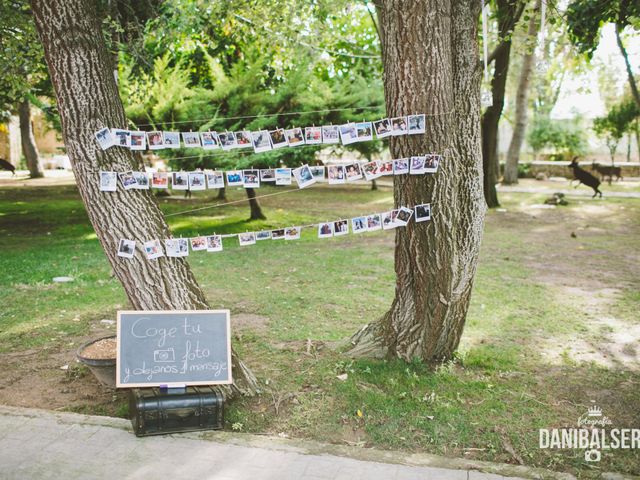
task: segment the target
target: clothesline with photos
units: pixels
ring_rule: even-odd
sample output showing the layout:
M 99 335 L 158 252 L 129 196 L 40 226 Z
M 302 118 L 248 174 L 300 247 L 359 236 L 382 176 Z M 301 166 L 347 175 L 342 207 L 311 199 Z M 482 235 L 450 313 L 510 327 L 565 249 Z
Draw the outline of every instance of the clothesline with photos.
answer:
M 203 251 L 212 252 L 219 252 L 223 250 L 223 238 L 237 237 L 240 246 L 248 246 L 264 240 L 300 240 L 302 228 L 317 228 L 317 234 L 319 238 L 325 238 L 342 236 L 350 233 L 357 234 L 381 230 L 389 230 L 406 226 L 412 219 L 417 223 L 431 220 L 431 204 L 426 203 L 408 207 L 402 207 L 379 213 L 375 213 L 351 218 L 262 231 L 220 235 L 215 234 L 184 238 L 170 238 L 163 241 L 159 239 L 154 239 L 142 242 L 141 248 L 147 260 L 154 260 L 164 256 L 171 257 L 186 257 L 191 252 Z M 117 256 L 127 259 L 131 259 L 135 257 L 137 241 L 129 239 L 121 239 L 118 245 Z
M 155 131 L 131 130 L 105 127 L 94 133 L 95 137 L 103 151 L 115 146 L 139 151 L 170 149 L 193 148 L 230 150 L 252 148 L 256 154 L 285 147 L 297 147 L 305 145 L 336 144 L 348 145 L 358 142 L 373 140 L 375 131 L 376 138 L 381 139 L 394 136 L 425 134 L 425 114 L 414 114 L 372 121 L 351 122 L 341 125 L 327 125 L 319 126 L 284 128 L 254 131 L 246 130 L 218 132 L 214 131 L 188 132 L 153 130 Z
M 154 172 L 150 174 L 146 172 L 129 171 L 125 172 L 99 171 L 99 190 L 106 192 L 116 192 L 118 187 L 118 177 L 124 190 L 168 189 L 170 177 L 172 189 L 196 191 L 237 186 L 248 188 L 259 188 L 262 183 L 270 183 L 278 186 L 291 185 L 293 176 L 299 188 L 304 188 L 319 181 L 327 180 L 329 184 L 341 184 L 362 180 L 371 181 L 383 176 L 408 174 L 412 175 L 435 174 L 442 159 L 441 155 L 429 154 L 385 161 L 376 160 L 368 162 L 355 161 L 325 166 L 315 166 L 303 165 L 297 168 L 276 167 L 276 168 L 217 171 L 204 171 Z

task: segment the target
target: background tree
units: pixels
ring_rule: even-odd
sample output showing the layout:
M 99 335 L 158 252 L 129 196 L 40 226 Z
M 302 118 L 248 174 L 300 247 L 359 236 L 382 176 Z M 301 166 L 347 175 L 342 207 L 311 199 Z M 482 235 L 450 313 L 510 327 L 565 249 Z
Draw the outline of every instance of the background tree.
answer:
M 208 309 L 204 293 L 198 285 L 186 260 L 182 258 L 163 258 L 151 263 L 137 256 L 129 261 L 115 255 L 120 238 L 132 239 L 140 244 L 149 239 L 169 238 L 171 233 L 152 195 L 147 191 L 133 196 L 122 190 L 105 195 L 98 187 L 97 174 L 99 170 L 139 170 L 143 167 L 140 156 L 128 150 L 115 147 L 102 152 L 92 134 L 105 126 L 127 129 L 127 122 L 112 70 L 112 59 L 106 47 L 95 5 L 89 0 L 33 0 L 31 4 L 39 36 L 42 43 L 51 79 L 58 102 L 63 137 L 76 179 L 78 188 L 90 220 L 116 276 L 122 284 L 134 309 Z M 256 387 L 255 378 L 233 352 L 234 385 L 226 390 L 228 394 L 253 393 Z
M 615 155 L 620 141 L 625 134 L 634 131 L 637 135 L 637 122 L 640 115 L 640 109 L 632 98 L 628 98 L 613 106 L 605 116 L 601 117 L 595 118 L 593 122 L 593 128 L 597 135 L 603 138 L 609 150 L 612 166 L 615 161 Z
M 400 158 L 426 151 L 444 152 L 445 156 L 439 172 L 433 176 L 405 176 L 394 178 L 394 197 L 396 206 L 432 202 L 433 220 L 427 223 L 412 223 L 396 231 L 395 261 L 396 291 L 390 310 L 380 319 L 366 326 L 352 338 L 351 355 L 410 359 L 417 358 L 427 362 L 451 358 L 457 348 L 465 322 L 476 268 L 486 207 L 482 194 L 482 180 L 479 89 L 481 72 L 478 63 L 468 60 L 478 56 L 477 31 L 480 9 L 480 1 L 456 0 L 414 0 L 407 2 L 400 8 L 391 0 L 376 3 L 383 50 L 385 102 L 389 116 L 409 111 L 425 111 L 429 116 L 426 136 L 395 137 L 390 140 L 391 157 Z

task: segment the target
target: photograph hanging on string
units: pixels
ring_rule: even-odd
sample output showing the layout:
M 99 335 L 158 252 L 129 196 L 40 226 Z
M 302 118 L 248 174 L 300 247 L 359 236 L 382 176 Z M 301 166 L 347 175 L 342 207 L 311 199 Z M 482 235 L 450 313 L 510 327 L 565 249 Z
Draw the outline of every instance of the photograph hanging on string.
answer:
M 331 184 L 341 184 L 346 182 L 346 174 L 344 165 L 330 165 L 327 167 L 328 183 Z
M 136 186 L 133 188 L 143 190 L 149 189 L 149 178 L 147 173 L 145 172 L 135 172 L 134 170 L 133 175 L 136 180 Z
M 425 114 L 421 114 L 417 115 L 408 115 L 408 135 L 417 134 L 421 134 L 425 133 L 426 126 L 425 119 Z
M 99 186 L 100 191 L 111 192 L 115 192 L 117 189 L 117 173 L 112 171 L 100 171 L 100 188 Z
M 260 172 L 260 178 L 261 182 L 275 182 L 276 180 L 275 173 L 275 169 L 269 168 L 271 169 L 261 169 Z
M 392 161 L 383 161 L 385 162 L 381 162 L 379 171 L 381 176 L 388 175 L 393 175 L 394 171 L 394 162 Z
M 441 157 L 440 155 L 431 154 L 426 156 L 424 169 L 425 173 L 436 173 L 438 169 Z
M 165 239 L 165 245 L 166 255 L 169 257 L 185 257 L 189 255 L 189 248 L 187 239 L 181 238 L 176 239 Z
M 392 229 L 396 227 L 397 226 L 395 222 L 395 217 L 397 214 L 396 212 L 395 215 L 393 210 L 391 211 L 384 212 L 381 214 L 382 220 L 382 228 L 385 230 Z
M 391 123 L 389 118 L 385 118 L 373 123 L 377 139 L 382 139 L 388 137 L 392 135 Z
M 367 218 L 363 216 L 361 217 L 356 217 L 351 219 L 351 227 L 354 234 L 363 233 L 367 231 L 368 230 L 367 223 Z
M 181 145 L 180 142 L 180 133 L 172 131 L 163 131 L 164 148 L 179 149 Z
M 323 142 L 322 133 L 322 127 L 305 127 L 305 143 L 309 145 L 316 144 L 320 144 Z
M 206 189 L 206 185 L 205 174 L 202 172 L 189 172 L 189 189 L 193 191 L 198 191 Z
M 345 235 L 349 233 L 349 224 L 348 220 L 339 220 L 333 222 L 334 228 L 334 236 L 340 236 Z
M 115 145 L 122 147 L 130 148 L 130 131 L 122 129 L 112 129 L 111 132 L 115 141 Z
M 217 189 L 224 188 L 225 184 L 224 183 L 224 176 L 223 172 L 217 171 L 211 172 L 206 172 L 207 188 L 212 189 Z
M 135 245 L 137 243 L 133 240 L 125 239 L 121 239 L 118 248 L 117 252 L 117 256 L 130 259 L 134 257 L 135 251 Z
M 348 145 L 357 142 L 358 140 L 356 125 L 355 123 L 347 123 L 339 127 L 341 141 L 343 145 Z
M 142 151 L 146 150 L 146 133 L 143 131 L 131 131 L 130 134 L 130 146 L 131 150 L 138 151 Z
M 189 172 L 173 172 L 172 183 L 172 189 L 179 190 L 189 190 Z
M 322 126 L 322 143 L 327 144 L 336 144 L 340 143 L 339 129 L 338 126 L 331 125 L 327 126 Z
M 328 238 L 333 236 L 333 226 L 334 228 L 333 222 L 326 222 L 324 223 L 320 223 L 318 226 L 318 238 Z
M 407 135 L 407 121 L 406 117 L 396 117 L 391 119 L 392 131 L 392 135 L 394 136 Z
M 255 153 L 260 153 L 266 151 L 271 150 L 271 142 L 269 133 L 266 129 L 261 131 L 256 131 L 251 134 Z
M 164 143 L 163 136 L 163 132 L 159 131 L 151 131 L 147 133 L 147 143 L 150 150 L 157 150 L 165 148 Z
M 373 140 L 373 128 L 371 122 L 356 123 L 356 134 L 358 141 L 369 141 Z
M 243 170 L 243 183 L 245 188 L 260 188 L 260 175 L 259 170 L 254 169 L 252 170 Z
M 250 131 L 239 131 L 235 132 L 236 144 L 237 148 L 251 148 L 253 145 L 251 133 Z
M 431 218 L 431 207 L 429 202 L 425 204 L 415 205 L 415 222 L 420 222 L 429 221 Z
M 106 150 L 111 147 L 115 145 L 115 140 L 111 133 L 111 130 L 108 128 L 103 128 L 94 133 L 94 134 L 102 150 Z
M 348 182 L 355 181 L 362 179 L 363 177 L 362 171 L 359 163 L 356 162 L 351 164 L 347 164 L 345 167 L 346 178 Z
M 366 179 L 366 180 L 370 181 L 380 177 L 382 174 L 380 170 L 380 163 L 377 161 L 372 161 L 362 165 L 362 171 Z
M 241 246 L 245 246 L 252 245 L 256 243 L 256 237 L 254 232 L 244 232 L 246 233 L 242 233 L 238 234 L 239 245 Z
M 276 185 L 291 185 L 291 168 L 277 168 L 275 171 L 275 181 Z
M 305 144 L 304 136 L 301 128 L 294 128 L 285 130 L 285 135 L 289 146 L 292 147 L 303 145 Z
M 271 239 L 272 233 L 271 231 L 267 230 L 265 231 L 261 231 L 256 233 L 256 240 L 259 241 L 263 240 L 267 240 Z
M 227 186 L 231 187 L 232 186 L 242 186 L 243 184 L 243 174 L 242 170 L 231 170 L 226 172 L 227 180 Z
M 185 148 L 196 148 L 201 147 L 200 138 L 200 134 L 197 132 L 182 132 L 182 140 L 184 144 Z
M 225 131 L 227 132 L 218 133 L 218 137 L 220 145 L 223 150 L 231 150 L 237 146 L 236 137 L 234 133 L 229 131 Z
M 316 180 L 313 175 L 308 165 L 304 165 L 291 171 L 298 184 L 298 188 L 304 188 L 316 182 Z
M 325 177 L 325 167 L 323 166 L 311 166 L 309 167 L 313 176 L 316 180 L 317 181 L 323 181 Z
M 373 231 L 380 230 L 382 225 L 382 221 L 381 216 L 380 214 L 371 214 L 366 217 L 367 219 L 367 230 L 369 231 Z
M 409 172 L 409 159 L 407 158 L 403 158 L 401 159 L 397 159 L 393 161 L 393 174 L 395 175 L 399 175 L 408 174 Z
M 274 229 L 276 230 L 272 230 L 272 240 L 279 240 L 284 239 L 285 235 L 285 229 Z
M 148 260 L 156 259 L 164 256 L 164 252 L 163 252 L 161 244 L 158 239 L 148 241 L 143 244 L 143 248 L 146 256 Z
M 169 181 L 168 177 L 168 173 L 164 172 L 153 172 L 151 179 L 151 188 L 158 189 L 167 189 Z
M 212 132 L 201 132 L 200 135 L 201 140 L 202 148 L 207 150 L 219 148 L 219 142 L 218 137 L 216 132 Z
M 401 207 L 397 212 L 397 216 L 395 218 L 395 223 L 400 226 L 406 226 L 410 220 L 415 210 L 405 207 Z
M 410 175 L 425 174 L 425 164 L 426 156 L 411 156 L 410 159 Z
M 288 227 L 284 229 L 284 236 L 285 240 L 295 240 L 300 239 L 301 231 L 301 227 L 297 226 L 293 226 L 295 227 Z
M 272 148 L 276 149 L 288 146 L 287 140 L 286 138 L 284 129 L 276 129 L 269 132 Z
M 222 237 L 219 235 L 211 235 L 206 237 L 207 252 L 218 252 L 223 250 Z
M 205 236 L 198 236 L 196 237 L 192 237 L 190 240 L 191 246 L 191 250 L 194 251 L 199 251 L 206 250 L 207 248 L 207 241 Z
M 137 187 L 137 182 L 133 171 L 127 171 L 129 172 L 124 172 L 119 174 L 119 177 L 122 184 L 125 190 L 133 189 Z

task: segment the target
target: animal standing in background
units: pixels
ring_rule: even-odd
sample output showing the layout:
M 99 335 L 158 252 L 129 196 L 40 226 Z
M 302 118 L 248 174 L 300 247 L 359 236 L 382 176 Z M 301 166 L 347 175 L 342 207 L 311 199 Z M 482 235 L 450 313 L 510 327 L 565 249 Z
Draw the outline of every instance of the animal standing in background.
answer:
M 7 161 L 3 159 L 0 159 L 0 168 L 4 169 L 5 170 L 11 171 L 14 176 L 15 174 L 15 168 L 12 164 Z
M 603 182 L 608 175 L 609 179 L 608 183 L 610 186 L 612 182 L 612 178 L 615 174 L 617 181 L 624 179 L 621 174 L 621 167 L 617 166 L 605 166 L 598 163 L 592 162 L 592 171 L 597 171 L 601 175 Z
M 593 199 L 598 193 L 602 198 L 602 192 L 598 188 L 601 183 L 597 178 L 585 170 L 579 167 L 577 160 L 575 156 L 569 166 L 573 171 L 574 179 L 579 181 L 577 186 L 581 183 L 592 188 L 594 191 Z

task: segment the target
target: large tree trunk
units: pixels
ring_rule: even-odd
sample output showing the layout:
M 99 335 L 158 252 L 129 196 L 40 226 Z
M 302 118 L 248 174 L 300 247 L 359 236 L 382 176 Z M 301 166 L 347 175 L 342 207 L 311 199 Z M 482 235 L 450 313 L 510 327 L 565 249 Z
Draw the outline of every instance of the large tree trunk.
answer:
M 518 168 L 520 153 L 524 139 L 527 124 L 528 102 L 529 87 L 535 61 L 535 52 L 539 21 L 537 13 L 541 8 L 541 0 L 536 0 L 535 9 L 529 20 L 528 30 L 526 40 L 526 46 L 527 50 L 523 58 L 516 98 L 515 126 L 513 132 L 507 155 L 502 183 L 506 185 L 514 184 L 518 184 Z
M 218 193 L 216 199 L 221 200 L 226 200 L 226 189 L 227 188 L 223 187 L 219 189 L 218 188 Z
M 102 152 L 92 133 L 105 126 L 127 128 L 127 123 L 101 30 L 101 24 L 91 0 L 31 0 L 37 29 L 43 45 L 51 79 L 56 93 L 64 140 L 73 168 L 79 191 L 90 219 L 114 272 L 122 284 L 134 309 L 168 310 L 177 309 L 208 309 L 207 301 L 185 258 L 162 258 L 152 261 L 146 260 L 140 252 L 132 259 L 124 259 L 115 255 L 120 238 L 133 239 L 140 245 L 147 240 L 171 237 L 171 232 L 150 191 L 119 191 L 111 193 L 99 192 L 98 170 L 126 171 L 143 169 L 141 157 L 126 149 L 114 147 Z M 227 395 L 255 393 L 256 381 L 251 372 L 234 353 L 232 363 L 235 385 L 225 388 Z
M 523 0 L 497 0 L 497 12 L 500 43 L 493 56 L 494 62 L 494 73 L 491 84 L 493 104 L 486 109 L 482 119 L 482 146 L 484 181 L 484 193 L 487 204 L 490 208 L 499 206 L 496 188 L 499 173 L 498 148 L 498 127 L 504 105 L 505 89 L 509 64 L 511 45 L 511 35 L 514 27 L 521 15 L 524 8 Z
M 29 101 L 25 99 L 18 104 L 19 123 L 22 149 L 31 178 L 40 178 L 44 176 L 40 164 L 39 155 L 35 141 L 31 119 L 31 111 Z
M 255 189 L 251 188 L 245 188 L 248 199 L 250 208 L 250 220 L 263 220 L 267 218 L 263 213 L 256 197 Z
M 477 30 L 480 0 L 411 0 L 398 9 L 393 0 L 385 0 L 378 5 L 383 45 L 384 83 L 387 115 L 396 116 L 411 112 L 426 112 L 429 116 L 426 135 L 390 138 L 390 146 L 392 158 L 408 157 L 424 151 L 443 152 L 445 156 L 437 174 L 421 176 L 399 176 L 394 179 L 394 198 L 396 207 L 432 202 L 433 218 L 432 222 L 412 223 L 396 231 L 395 263 L 396 291 L 390 310 L 379 320 L 369 324 L 353 336 L 349 355 L 409 359 L 416 357 L 426 362 L 451 358 L 459 343 L 465 322 L 476 268 L 486 207 L 483 199 L 480 133 L 480 69 L 477 60 Z

